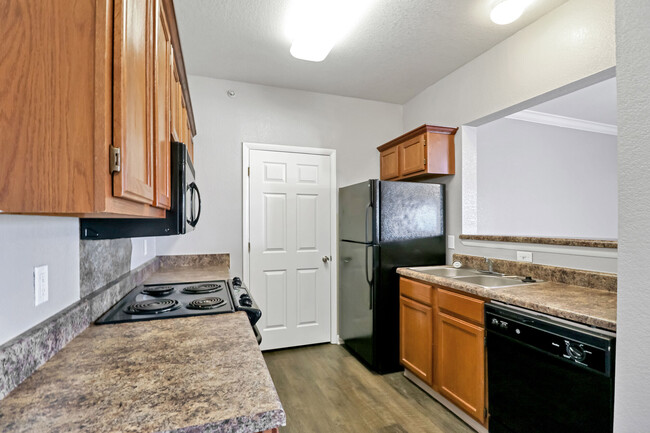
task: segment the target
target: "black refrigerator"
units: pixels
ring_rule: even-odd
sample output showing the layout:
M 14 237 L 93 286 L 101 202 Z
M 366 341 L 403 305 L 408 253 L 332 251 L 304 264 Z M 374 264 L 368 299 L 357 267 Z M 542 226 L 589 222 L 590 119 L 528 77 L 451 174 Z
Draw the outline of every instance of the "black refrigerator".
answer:
M 421 183 L 370 180 L 362 183 L 339 188 L 339 333 L 347 349 L 374 371 L 383 374 L 400 370 L 399 357 L 399 278 L 395 271 L 399 267 L 445 264 L 446 258 L 444 192 L 444 185 Z

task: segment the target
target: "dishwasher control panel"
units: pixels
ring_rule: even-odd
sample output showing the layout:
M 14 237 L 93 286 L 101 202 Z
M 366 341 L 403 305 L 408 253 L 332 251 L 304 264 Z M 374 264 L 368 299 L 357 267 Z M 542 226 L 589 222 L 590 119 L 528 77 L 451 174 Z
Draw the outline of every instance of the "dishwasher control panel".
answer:
M 605 374 L 609 375 L 612 369 L 612 353 L 614 340 L 612 337 L 600 336 L 597 331 L 590 332 L 562 323 L 532 315 L 523 314 L 487 304 L 485 311 L 485 321 L 489 339 L 491 333 L 498 334 L 517 341 L 538 350 L 552 355 L 567 362 Z

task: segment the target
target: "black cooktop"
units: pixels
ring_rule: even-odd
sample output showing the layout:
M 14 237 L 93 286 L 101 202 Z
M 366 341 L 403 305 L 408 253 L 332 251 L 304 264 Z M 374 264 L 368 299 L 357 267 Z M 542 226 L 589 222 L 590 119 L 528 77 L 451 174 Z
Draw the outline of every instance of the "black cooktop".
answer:
M 130 292 L 95 322 L 99 324 L 103 324 L 162 319 L 179 317 L 226 313 L 230 313 L 235 311 L 229 282 L 222 280 L 214 281 L 190 283 L 139 286 Z

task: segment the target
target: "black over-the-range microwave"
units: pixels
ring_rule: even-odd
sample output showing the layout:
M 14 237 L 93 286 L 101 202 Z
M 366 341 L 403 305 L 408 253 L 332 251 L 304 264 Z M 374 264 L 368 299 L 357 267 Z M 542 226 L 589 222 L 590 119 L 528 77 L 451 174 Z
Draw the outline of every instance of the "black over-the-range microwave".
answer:
M 195 182 L 195 171 L 185 144 L 176 142 L 171 142 L 171 209 L 167 211 L 165 218 L 105 218 L 97 219 L 85 218 L 80 220 L 81 239 L 107 239 L 160 236 L 184 234 L 194 229 L 199 221 L 201 210 L 201 199 L 199 190 Z

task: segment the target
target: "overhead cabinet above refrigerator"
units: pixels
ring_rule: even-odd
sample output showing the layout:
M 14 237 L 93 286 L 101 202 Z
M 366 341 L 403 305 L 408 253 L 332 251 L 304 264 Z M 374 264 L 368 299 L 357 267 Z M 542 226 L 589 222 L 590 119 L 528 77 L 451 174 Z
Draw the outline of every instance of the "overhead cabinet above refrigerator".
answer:
M 444 186 L 436 184 L 393 182 L 372 180 L 339 189 L 339 249 L 340 263 L 339 299 L 340 335 L 349 351 L 377 372 L 386 373 L 399 370 L 399 283 L 395 269 L 399 267 L 444 264 L 446 254 L 444 212 Z

